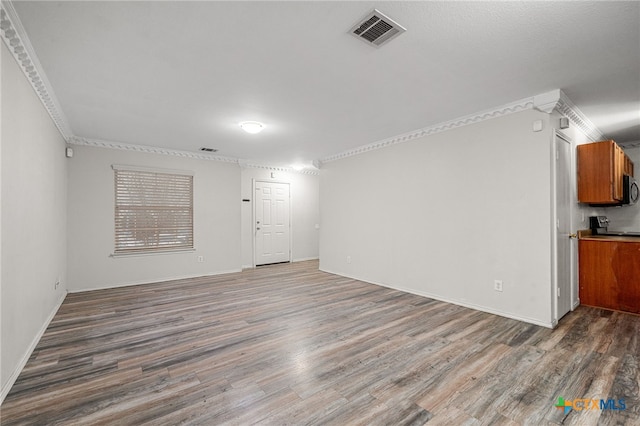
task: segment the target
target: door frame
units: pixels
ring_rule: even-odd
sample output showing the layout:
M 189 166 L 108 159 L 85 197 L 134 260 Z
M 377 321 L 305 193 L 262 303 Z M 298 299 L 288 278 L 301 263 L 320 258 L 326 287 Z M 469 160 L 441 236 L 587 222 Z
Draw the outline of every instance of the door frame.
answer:
M 567 170 L 569 182 L 569 191 L 568 214 L 569 222 L 568 226 L 570 230 L 575 230 L 575 202 L 576 198 L 575 179 L 576 174 L 575 165 L 575 147 L 573 141 L 569 136 L 555 129 L 552 135 L 551 164 L 551 171 L 552 175 L 551 184 L 551 203 L 552 207 L 551 218 L 552 257 L 551 286 L 552 318 L 552 326 L 555 327 L 560 319 L 558 312 L 558 299 L 557 295 L 559 290 L 558 275 L 558 230 L 557 226 L 558 208 L 557 202 L 558 174 L 558 163 L 557 159 L 559 143 L 566 143 L 569 145 L 569 170 Z M 577 252 L 575 244 L 575 239 L 571 239 L 569 246 L 569 260 L 570 290 L 569 298 L 572 312 L 578 305 L 577 272 Z M 557 139 L 564 140 L 561 142 Z
M 251 199 L 252 201 L 251 222 L 252 242 L 252 268 L 256 269 L 256 228 L 256 184 L 259 183 L 268 183 L 285 184 L 289 185 L 289 258 L 288 262 L 292 262 L 293 244 L 293 218 L 292 201 L 291 182 L 279 180 L 269 180 L 252 178 L 252 195 Z

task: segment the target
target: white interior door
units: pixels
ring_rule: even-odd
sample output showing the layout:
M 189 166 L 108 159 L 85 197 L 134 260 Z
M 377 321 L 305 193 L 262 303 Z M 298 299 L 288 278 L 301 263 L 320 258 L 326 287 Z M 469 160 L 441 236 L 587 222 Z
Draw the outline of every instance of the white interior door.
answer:
M 280 183 L 255 181 L 254 213 L 255 227 L 255 266 L 290 261 L 290 189 L 288 183 Z
M 571 170 L 571 143 L 560 136 L 555 135 L 556 163 L 555 167 L 556 171 L 556 252 L 556 319 L 558 320 L 571 310 L 572 306 L 572 264 L 573 258 L 572 254 L 571 223 Z

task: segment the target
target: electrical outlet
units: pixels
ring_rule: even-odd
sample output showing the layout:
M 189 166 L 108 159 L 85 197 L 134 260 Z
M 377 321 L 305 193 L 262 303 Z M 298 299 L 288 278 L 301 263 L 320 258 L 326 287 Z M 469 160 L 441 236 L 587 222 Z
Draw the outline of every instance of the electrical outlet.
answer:
M 346 258 L 347 264 L 351 264 L 351 256 L 347 256 Z
M 504 291 L 503 290 L 503 284 L 502 280 L 494 280 L 494 290 L 500 292 Z
M 197 260 L 199 263 L 203 263 L 204 261 L 204 257 L 202 256 L 198 256 Z

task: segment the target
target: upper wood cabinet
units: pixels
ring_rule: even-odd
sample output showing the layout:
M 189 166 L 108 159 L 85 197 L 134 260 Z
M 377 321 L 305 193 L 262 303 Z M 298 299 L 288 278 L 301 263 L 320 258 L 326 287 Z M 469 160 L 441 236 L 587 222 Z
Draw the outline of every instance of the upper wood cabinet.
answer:
M 621 203 L 623 196 L 623 175 L 627 174 L 633 176 L 634 166 L 630 159 L 618 145 L 612 140 L 603 141 L 577 146 L 577 171 L 578 201 L 584 203 L 605 205 L 609 204 L 613 205 Z
M 627 155 L 625 155 L 625 159 L 624 174 L 631 176 L 634 176 L 634 164 L 631 160 Z

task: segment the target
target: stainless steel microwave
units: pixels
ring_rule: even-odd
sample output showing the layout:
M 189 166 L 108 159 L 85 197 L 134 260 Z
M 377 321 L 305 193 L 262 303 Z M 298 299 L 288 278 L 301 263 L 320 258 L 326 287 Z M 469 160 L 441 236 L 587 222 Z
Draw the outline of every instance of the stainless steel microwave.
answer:
M 623 197 L 622 204 L 627 205 L 633 205 L 637 203 L 639 198 L 639 190 L 638 183 L 634 177 L 627 175 L 623 175 Z

